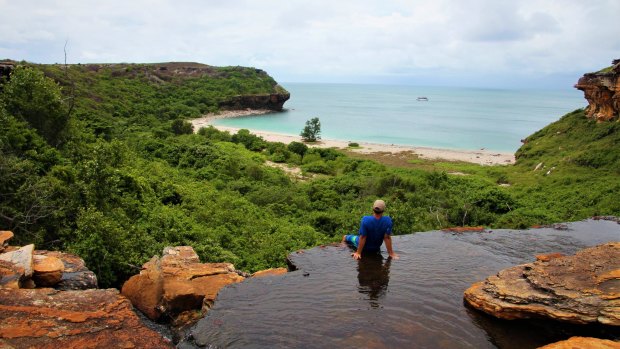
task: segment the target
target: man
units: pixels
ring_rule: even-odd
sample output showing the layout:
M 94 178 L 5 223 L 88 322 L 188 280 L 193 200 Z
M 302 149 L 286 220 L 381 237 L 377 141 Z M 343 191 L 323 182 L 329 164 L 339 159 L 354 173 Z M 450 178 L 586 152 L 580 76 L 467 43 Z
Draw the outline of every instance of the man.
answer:
M 390 258 L 396 259 L 400 258 L 393 251 L 391 236 L 392 230 L 392 219 L 388 216 L 383 216 L 385 209 L 385 202 L 382 200 L 376 200 L 373 205 L 373 215 L 363 217 L 360 224 L 359 235 L 344 235 L 342 241 L 351 244 L 358 249 L 352 255 L 354 259 L 358 260 L 362 258 L 362 253 L 378 253 L 384 241 Z

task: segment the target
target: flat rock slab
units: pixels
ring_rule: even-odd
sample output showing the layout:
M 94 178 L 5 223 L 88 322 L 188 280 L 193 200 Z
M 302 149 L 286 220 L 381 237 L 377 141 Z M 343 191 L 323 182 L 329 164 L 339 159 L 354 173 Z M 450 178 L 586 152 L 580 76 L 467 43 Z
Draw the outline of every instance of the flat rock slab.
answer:
M 539 349 L 620 349 L 620 342 L 613 341 L 604 339 L 593 338 L 589 337 L 571 337 L 569 339 L 540 347 Z
M 173 348 L 172 344 L 156 332 L 144 326 L 133 310 L 131 303 L 114 289 L 97 289 L 74 291 L 60 291 L 48 288 L 38 289 L 0 290 L 0 337 L 4 346 L 19 348 Z
M 549 259 L 543 258 L 533 263 L 517 266 L 503 270 L 497 274 L 471 286 L 465 293 L 465 300 L 474 307 L 499 318 L 512 319 L 538 317 L 547 318 L 579 324 L 596 323 L 620 327 L 620 242 L 612 242 L 579 251 L 573 256 L 555 256 Z
M 269 269 L 258 271 L 253 274 L 252 273 L 252 277 L 263 277 L 274 276 L 283 275 L 289 272 L 287 268 L 272 268 L 270 269 Z

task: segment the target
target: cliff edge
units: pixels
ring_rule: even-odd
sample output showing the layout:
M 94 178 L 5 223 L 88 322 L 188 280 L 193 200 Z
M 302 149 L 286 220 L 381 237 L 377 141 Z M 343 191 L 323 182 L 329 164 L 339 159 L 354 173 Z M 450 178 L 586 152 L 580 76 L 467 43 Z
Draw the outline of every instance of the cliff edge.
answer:
M 614 120 L 618 120 L 620 115 L 620 59 L 617 59 L 612 62 L 612 66 L 595 73 L 587 73 L 579 79 L 575 87 L 580 90 L 584 91 L 584 94 L 589 104 L 586 110 L 588 118 L 597 120 L 599 122 Z

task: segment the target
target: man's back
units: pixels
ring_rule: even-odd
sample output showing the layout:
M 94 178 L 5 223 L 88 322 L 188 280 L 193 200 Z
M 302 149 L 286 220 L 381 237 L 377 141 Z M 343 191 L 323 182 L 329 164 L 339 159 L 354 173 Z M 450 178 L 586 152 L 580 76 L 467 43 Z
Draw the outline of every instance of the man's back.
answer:
M 385 234 L 391 235 L 392 230 L 392 219 L 388 216 L 382 216 L 379 218 L 372 216 L 364 216 L 362 219 L 359 232 L 360 236 L 366 236 L 366 242 L 363 249 L 364 252 L 378 252 L 383 241 Z

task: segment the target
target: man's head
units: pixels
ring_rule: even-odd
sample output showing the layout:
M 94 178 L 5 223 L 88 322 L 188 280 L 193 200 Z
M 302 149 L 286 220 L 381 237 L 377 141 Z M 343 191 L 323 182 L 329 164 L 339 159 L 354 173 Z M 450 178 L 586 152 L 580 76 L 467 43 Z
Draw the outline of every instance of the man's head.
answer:
M 382 214 L 385 210 L 385 206 L 386 208 L 385 202 L 382 200 L 376 200 L 373 205 L 373 212 L 377 214 Z

